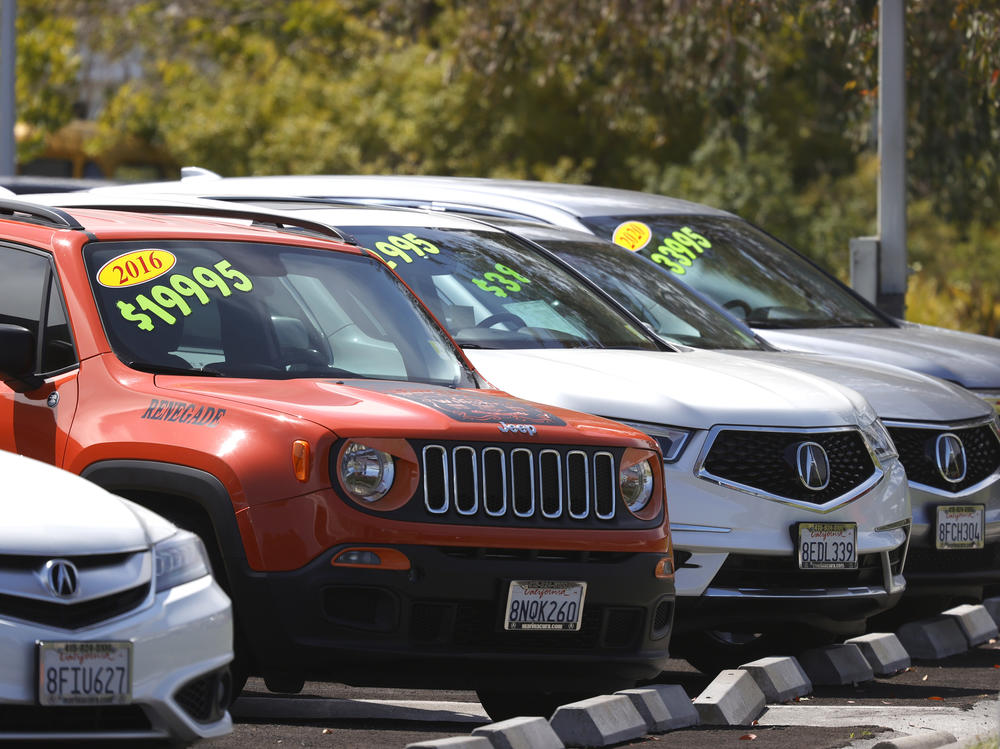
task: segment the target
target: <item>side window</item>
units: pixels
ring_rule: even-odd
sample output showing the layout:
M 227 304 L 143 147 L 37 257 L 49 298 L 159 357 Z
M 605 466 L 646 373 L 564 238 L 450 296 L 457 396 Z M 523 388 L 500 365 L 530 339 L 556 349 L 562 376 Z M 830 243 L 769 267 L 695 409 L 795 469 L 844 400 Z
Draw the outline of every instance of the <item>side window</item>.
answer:
M 77 361 L 61 295 L 54 275 L 50 274 L 47 314 L 45 320 L 45 327 L 42 342 L 42 355 L 41 372 L 53 372 L 75 365 Z
M 23 326 L 37 336 L 38 335 L 49 270 L 49 262 L 44 256 L 0 246 L 0 267 L 3 271 L 0 275 L 0 323 Z

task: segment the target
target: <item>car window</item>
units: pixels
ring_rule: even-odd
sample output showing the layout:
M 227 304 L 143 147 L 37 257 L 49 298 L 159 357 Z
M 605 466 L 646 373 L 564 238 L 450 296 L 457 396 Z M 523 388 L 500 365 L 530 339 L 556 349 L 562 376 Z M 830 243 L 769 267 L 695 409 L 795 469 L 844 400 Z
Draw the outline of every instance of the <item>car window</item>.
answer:
M 151 371 L 275 379 L 298 377 L 353 377 L 408 380 L 449 385 L 474 386 L 474 377 L 455 352 L 452 344 L 399 280 L 375 259 L 353 254 L 300 247 L 237 242 L 164 241 L 160 242 L 97 242 L 85 247 L 86 263 L 102 319 L 114 352 L 132 367 Z
M 0 275 L 0 323 L 22 326 L 37 336 L 39 330 L 50 265 L 48 258 L 42 255 L 6 247 L 0 247 L 0 267 L 3 271 Z
M 375 251 L 395 269 L 431 309 L 460 345 L 481 348 L 633 348 L 657 350 L 657 344 L 631 324 L 616 308 L 594 294 L 588 286 L 531 247 L 509 235 L 490 230 L 414 227 L 352 226 L 347 228 L 359 243 Z
M 834 279 L 769 235 L 745 221 L 736 218 L 681 215 L 588 217 L 584 220 L 597 234 L 639 252 L 659 265 L 674 278 L 691 286 L 758 328 L 868 327 L 889 325 L 884 319 L 865 305 Z
M 61 294 L 55 275 L 51 274 L 49 281 L 48 303 L 41 349 L 41 372 L 46 373 L 58 371 L 76 365 L 77 359 Z
M 650 261 L 609 242 L 602 241 L 538 239 L 539 243 L 581 272 L 607 292 L 658 335 L 670 341 L 694 347 L 712 349 L 761 349 L 750 331 L 744 329 L 707 301 L 683 285 L 672 280 Z

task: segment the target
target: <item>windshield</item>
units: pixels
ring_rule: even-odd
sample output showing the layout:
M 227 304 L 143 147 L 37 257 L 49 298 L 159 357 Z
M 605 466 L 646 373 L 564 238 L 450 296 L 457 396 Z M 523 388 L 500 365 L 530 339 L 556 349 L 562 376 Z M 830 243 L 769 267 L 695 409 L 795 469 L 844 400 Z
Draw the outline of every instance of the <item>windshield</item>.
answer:
M 525 243 L 498 231 L 412 226 L 352 226 L 347 228 L 360 244 L 377 252 L 399 273 L 441 321 L 460 345 L 472 348 L 507 349 L 538 348 L 625 348 L 658 350 L 657 344 L 634 326 L 614 307 L 598 297 L 590 288 Z
M 762 348 L 750 332 L 731 320 L 712 303 L 660 271 L 657 265 L 639 255 L 606 241 L 537 239 L 539 243 L 567 262 L 608 293 L 658 335 L 670 341 L 698 348 L 758 350 Z
M 681 215 L 590 217 L 583 220 L 600 236 L 612 239 L 656 262 L 674 278 L 691 286 L 757 328 L 877 327 L 889 325 L 831 277 L 775 239 L 747 222 L 736 218 Z
M 91 283 L 108 338 L 117 357 L 134 368 L 151 372 L 274 379 L 332 377 L 404 380 L 475 388 L 474 376 L 457 355 L 452 345 L 401 282 L 380 263 L 368 257 L 341 252 L 282 245 L 236 242 L 143 241 L 89 243 L 84 252 Z

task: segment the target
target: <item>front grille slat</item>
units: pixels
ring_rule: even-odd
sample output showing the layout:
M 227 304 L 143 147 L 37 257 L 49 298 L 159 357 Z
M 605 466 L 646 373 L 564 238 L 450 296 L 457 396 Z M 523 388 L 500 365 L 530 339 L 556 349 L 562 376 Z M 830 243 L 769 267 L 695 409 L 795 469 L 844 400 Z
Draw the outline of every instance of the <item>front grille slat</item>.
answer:
M 427 513 L 445 519 L 465 522 L 490 519 L 516 523 L 546 524 L 550 522 L 618 522 L 617 457 L 608 450 L 550 446 L 442 444 L 425 444 L 420 450 L 422 473 L 421 478 L 424 509 Z

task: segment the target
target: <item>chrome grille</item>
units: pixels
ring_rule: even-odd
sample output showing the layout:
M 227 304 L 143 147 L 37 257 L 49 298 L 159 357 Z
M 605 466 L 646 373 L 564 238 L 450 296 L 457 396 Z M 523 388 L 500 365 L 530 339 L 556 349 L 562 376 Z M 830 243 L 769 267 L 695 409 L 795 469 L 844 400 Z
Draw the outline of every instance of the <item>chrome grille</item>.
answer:
M 859 431 L 854 428 L 835 428 L 769 429 L 734 426 L 714 427 L 699 460 L 698 476 L 767 498 L 794 504 L 802 507 L 827 509 L 858 497 L 881 478 L 883 472 L 876 464 Z M 796 448 L 804 442 L 811 442 L 822 447 L 828 458 L 829 480 L 826 487 L 818 490 L 807 488 L 798 473 L 795 460 Z
M 468 518 L 479 516 L 494 518 L 549 520 L 590 520 L 613 521 L 616 515 L 616 457 L 608 451 L 567 450 L 550 447 L 542 448 L 430 444 L 421 449 L 424 509 L 429 513 L 438 516 L 452 514 Z
M 940 492 L 955 493 L 968 489 L 995 476 L 1000 469 L 1000 442 L 991 422 L 969 426 L 955 425 L 913 424 L 902 422 L 892 422 L 886 424 L 898 451 L 900 461 L 904 466 L 909 481 Z M 943 477 L 936 465 L 934 444 L 938 436 L 949 432 L 959 437 L 964 447 L 968 467 L 962 481 L 951 483 Z

